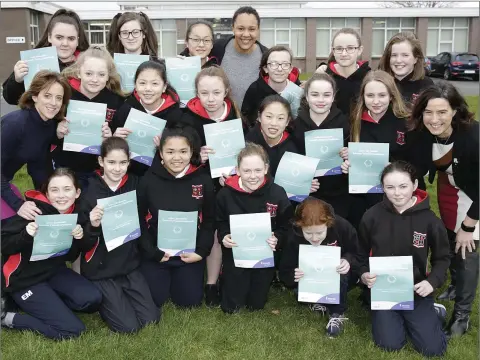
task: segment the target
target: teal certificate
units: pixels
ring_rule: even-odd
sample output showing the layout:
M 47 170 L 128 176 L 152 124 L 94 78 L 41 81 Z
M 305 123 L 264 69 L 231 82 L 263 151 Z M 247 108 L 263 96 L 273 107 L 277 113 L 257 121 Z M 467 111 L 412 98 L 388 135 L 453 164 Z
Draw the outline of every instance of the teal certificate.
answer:
M 348 154 L 350 164 L 349 173 L 349 193 L 355 194 L 360 193 L 383 193 L 383 189 L 380 182 L 380 175 L 384 168 L 388 164 L 389 154 L 389 143 L 371 143 L 351 142 L 348 144 L 349 152 L 349 156 Z
M 414 310 L 414 291 L 413 268 L 413 263 L 412 256 L 392 256 L 390 257 L 369 257 L 370 273 L 375 274 L 377 278 L 375 283 L 371 290 L 371 310 Z
M 54 71 L 60 73 L 58 58 L 56 47 L 52 46 L 43 48 L 21 51 L 20 52 L 20 56 L 21 60 L 27 62 L 29 69 L 27 74 L 24 78 L 24 82 L 25 90 L 28 90 L 32 80 L 37 73 L 42 70 L 49 70 Z
M 311 303 L 340 304 L 340 275 L 336 269 L 340 264 L 341 248 L 332 246 L 325 246 L 299 245 L 299 269 L 304 272 L 304 276 L 299 280 L 298 297 L 298 301 Z
M 298 110 L 300 106 L 301 101 L 304 92 L 302 88 L 297 85 L 289 80 L 287 80 L 288 82 L 286 88 L 279 94 L 283 97 L 290 103 L 290 105 L 293 117 L 296 118 L 298 114 Z
M 38 261 L 64 255 L 68 253 L 72 245 L 73 238 L 71 233 L 77 225 L 78 214 L 62 214 L 60 215 L 40 215 L 36 216 L 35 221 L 38 226 L 37 232 L 34 238 L 33 246 L 30 261 Z
M 128 136 L 127 139 L 131 153 L 131 159 L 151 167 L 151 165 L 155 151 L 155 145 L 152 138 L 158 134 L 160 137 L 166 125 L 166 121 L 133 108 L 132 107 L 125 122 L 124 127 L 132 131 Z
M 266 241 L 272 236 L 270 213 L 254 213 L 252 214 L 230 215 L 230 222 L 231 238 L 238 246 L 232 248 L 235 266 L 241 268 L 265 268 L 274 267 L 273 251 Z
M 97 200 L 97 204 L 102 206 L 104 210 L 104 214 L 101 221 L 102 231 L 108 252 L 132 240 L 139 238 L 141 234 L 138 214 L 136 190 L 114 196 Z
M 241 149 L 245 147 L 245 143 L 241 118 L 227 121 L 204 125 L 205 136 L 207 145 L 215 150 L 215 154 L 209 154 L 209 160 L 212 178 L 217 178 L 223 175 L 221 173 L 231 174 L 234 172 L 237 161 L 237 156 Z
M 63 150 L 67 151 L 80 152 L 91 154 L 100 155 L 100 148 L 102 141 L 102 126 L 106 119 L 107 104 L 81 101 L 74 100 L 70 100 L 67 110 L 66 118 L 69 122 L 68 126 L 69 132 L 64 139 Z
M 317 170 L 318 159 L 313 158 L 289 152 L 285 152 L 278 166 L 274 182 L 284 188 L 290 200 L 301 202 L 309 196 L 312 181 L 315 176 L 316 168 Z
M 198 215 L 198 211 L 187 212 L 165 211 L 159 209 L 158 218 L 158 223 L 157 244 L 158 248 L 171 256 L 179 256 L 184 253 L 191 253 L 195 251 L 196 245 Z
M 149 60 L 149 55 L 138 55 L 130 54 L 114 53 L 114 60 L 117 71 L 121 78 L 121 85 L 123 90 L 127 92 L 132 92 L 134 89 L 134 77 L 138 66 L 144 62 Z
M 328 129 L 316 130 L 305 132 L 305 141 L 306 155 L 319 160 L 315 174 L 316 177 L 321 176 L 338 175 L 342 174 L 341 167 L 343 160 L 340 156 L 339 153 L 344 144 L 343 137 L 343 129 L 339 128 L 334 129 Z
M 195 91 L 195 78 L 197 74 L 201 69 L 201 58 L 198 56 L 190 56 L 192 57 L 180 58 L 166 58 L 166 68 L 168 81 L 176 91 L 179 96 L 182 103 L 186 104 L 188 101 L 196 96 Z

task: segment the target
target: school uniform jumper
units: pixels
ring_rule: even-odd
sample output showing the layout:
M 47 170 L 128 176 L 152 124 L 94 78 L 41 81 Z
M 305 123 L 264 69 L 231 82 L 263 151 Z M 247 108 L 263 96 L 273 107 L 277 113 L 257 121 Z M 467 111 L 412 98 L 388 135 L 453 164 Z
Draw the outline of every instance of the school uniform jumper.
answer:
M 177 95 L 172 95 L 165 93 L 161 97 L 165 100 L 157 112 L 150 115 L 167 121 L 166 127 L 171 126 L 180 120 L 183 113 L 179 106 L 179 99 Z M 124 127 L 126 121 L 131 109 L 135 109 L 142 112 L 147 113 L 147 112 L 140 100 L 139 94 L 135 90 L 125 101 L 115 114 L 110 124 L 113 135 L 118 128 Z M 144 175 L 147 170 L 148 170 L 149 166 L 133 160 L 130 161 L 129 173 L 132 173 L 140 177 Z M 152 134 L 151 135 L 153 143 L 153 137 L 160 134 Z
M 284 189 L 267 177 L 262 186 L 253 192 L 249 193 L 243 190 L 239 185 L 239 176 L 235 175 L 227 179 L 225 187 L 218 193 L 216 203 L 216 226 L 218 233 L 218 239 L 222 248 L 223 269 L 222 273 L 223 281 L 222 285 L 221 308 L 226 313 L 234 313 L 245 307 L 251 310 L 259 310 L 264 308 L 268 297 L 269 288 L 275 274 L 275 268 L 250 269 L 235 267 L 232 250 L 224 247 L 222 241 L 226 235 L 231 234 L 229 220 L 230 215 L 270 212 L 272 231 L 278 240 L 277 249 L 282 248 L 287 238 L 289 222 L 293 215 L 293 209 Z
M 44 121 L 36 109 L 20 109 L 7 114 L 1 118 L 1 196 L 3 201 L 12 209 L 17 212 L 24 202 L 20 197 L 15 194 L 11 188 L 10 182 L 16 173 L 26 164 L 28 173 L 32 178 L 35 189 L 39 189 L 47 179 L 53 169 L 49 160 L 49 151 L 51 142 L 56 138 L 57 121 L 53 119 Z
M 414 285 L 426 279 L 434 289 L 441 287 L 446 278 L 446 271 L 449 265 L 448 237 L 445 228 L 442 223 L 430 209 L 427 192 L 419 189 L 414 194 L 417 199 L 415 205 L 400 214 L 396 211 L 391 202 L 385 197 L 383 201 L 370 208 L 365 214 L 360 225 L 359 232 L 360 248 L 358 277 L 369 270 L 369 253 L 371 257 L 391 256 L 413 256 L 413 267 Z M 375 344 L 383 349 L 390 351 L 400 350 L 406 343 L 407 332 L 415 349 L 425 356 L 440 356 L 445 353 L 447 345 L 445 335 L 442 330 L 440 321 L 435 311 L 432 294 L 424 298 L 415 294 L 414 301 L 414 310 L 410 311 L 386 310 L 372 310 L 372 333 Z M 428 254 L 430 254 L 431 271 L 427 274 Z
M 318 126 L 313 121 L 310 116 L 309 109 L 301 108 L 297 118 L 294 123 L 293 138 L 301 154 L 306 156 L 305 139 L 305 133 L 309 131 L 328 129 L 334 129 L 338 128 L 343 129 L 344 146 L 348 146 L 350 134 L 349 123 L 347 116 L 343 113 L 333 104 L 329 114 L 322 123 Z M 348 175 L 342 173 L 339 175 L 317 177 L 320 184 L 319 190 L 309 195 L 318 198 L 330 204 L 334 209 L 337 214 L 344 218 L 349 218 L 351 199 L 348 190 Z M 341 164 L 342 160 L 339 154 L 339 164 Z
M 143 257 L 140 269 L 146 279 L 155 303 L 160 307 L 169 297 L 177 306 L 188 307 L 198 306 L 202 304 L 205 260 L 213 246 L 215 213 L 215 196 L 211 177 L 202 166 L 198 167 L 190 165 L 184 176 L 178 178 L 170 174 L 158 159 L 146 173 L 141 180 L 137 191 L 138 205 L 140 213 L 142 257 Z M 160 262 L 165 253 L 157 248 L 158 210 L 173 211 L 198 211 L 198 226 L 195 253 L 201 256 L 203 260 L 188 264 L 182 261 L 179 256 L 171 256 L 167 262 Z M 147 215 L 149 218 L 148 222 L 144 219 Z
M 138 239 L 130 241 L 108 252 L 102 232 L 102 226 L 96 227 L 92 226 L 89 219 L 90 213 L 97 204 L 97 200 L 136 190 L 139 178 L 132 174 L 126 174 L 115 191 L 108 186 L 98 171 L 94 177 L 90 178 L 88 189 L 81 207 L 81 220 L 89 230 L 89 235 L 91 239 L 92 247 L 83 252 L 81 259 L 81 274 L 92 282 L 102 294 L 102 302 L 99 309 L 100 315 L 112 331 L 123 333 L 130 333 L 139 330 L 148 324 L 160 321 L 160 312 L 154 302 L 147 283 L 139 269 L 141 257 L 140 252 L 140 245 Z
M 54 162 L 56 168 L 61 167 L 67 167 L 74 171 L 80 183 L 82 191 L 86 191 L 88 184 L 88 179 L 94 175 L 94 171 L 99 168 L 97 155 L 91 154 L 68 151 L 63 150 L 64 139 L 60 139 L 55 144 L 52 154 Z M 106 116 L 106 122 L 110 123 L 115 113 L 124 102 L 124 98 L 105 87 L 94 98 L 90 99 L 80 92 L 80 80 L 70 77 L 69 82 L 72 88 L 72 95 L 71 100 L 81 101 L 95 103 L 102 103 L 107 105 Z
M 38 261 L 30 261 L 34 239 L 27 233 L 26 226 L 31 222 L 17 215 L 2 222 L 2 240 L 1 244 L 2 258 L 2 291 L 8 293 L 24 313 L 15 313 L 13 320 L 13 328 L 23 330 L 30 330 L 37 331 L 49 338 L 59 340 L 78 336 L 85 330 L 85 326 L 82 322 L 72 311 L 95 312 L 102 300 L 102 295 L 92 283 L 72 270 L 66 267 L 65 261 L 72 261 L 79 255 L 81 250 L 89 245 L 88 233 L 85 228 L 83 240 L 73 239 L 71 249 L 65 254 Z M 32 190 L 25 193 L 26 200 L 34 202 L 44 215 L 55 215 L 60 214 L 42 193 Z M 66 213 L 77 213 L 78 206 L 74 204 Z
M 433 80 L 429 77 L 424 77 L 423 79 L 415 80 L 411 80 L 412 76 L 413 76 L 413 72 L 401 80 L 399 80 L 394 76 L 395 83 L 400 92 L 405 103 L 412 106 L 419 95 L 424 89 L 434 84 Z

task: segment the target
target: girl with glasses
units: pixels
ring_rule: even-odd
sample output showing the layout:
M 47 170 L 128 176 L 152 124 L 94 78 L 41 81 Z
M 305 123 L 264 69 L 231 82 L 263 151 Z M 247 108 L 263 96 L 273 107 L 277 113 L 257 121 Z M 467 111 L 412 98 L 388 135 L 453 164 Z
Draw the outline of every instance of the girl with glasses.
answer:
M 190 24 L 187 30 L 185 40 L 185 49 L 179 54 L 186 57 L 193 56 L 200 56 L 202 68 L 217 64 L 217 58 L 209 56 L 213 47 L 214 32 L 211 24 L 203 20 L 199 20 Z
M 156 58 L 158 53 L 158 39 L 148 16 L 142 12 L 139 13 L 129 12 L 122 13 L 118 13 L 111 22 L 107 49 L 112 54 L 117 53 L 149 55 Z
M 263 53 L 260 63 L 260 71 L 259 78 L 251 84 L 246 92 L 242 105 L 241 112 L 249 127 L 253 127 L 259 115 L 258 110 L 260 104 L 266 96 L 280 94 L 287 86 L 290 81 L 299 84 L 299 70 L 292 66 L 293 55 L 291 50 L 287 47 L 283 46 L 275 46 Z

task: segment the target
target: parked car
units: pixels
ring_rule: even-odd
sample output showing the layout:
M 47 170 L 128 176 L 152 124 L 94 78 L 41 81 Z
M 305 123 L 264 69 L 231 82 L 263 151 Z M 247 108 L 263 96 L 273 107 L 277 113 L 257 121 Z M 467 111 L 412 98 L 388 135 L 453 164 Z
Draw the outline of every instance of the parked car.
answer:
M 425 57 L 424 60 L 424 64 L 425 74 L 428 76 L 432 75 L 431 74 L 431 62 L 429 58 L 427 57 Z
M 475 54 L 467 52 L 443 52 L 434 57 L 430 57 L 430 73 L 432 76 L 437 75 L 443 76 L 444 79 L 448 80 L 459 76 L 472 78 L 473 80 L 478 81 L 479 77 L 479 57 Z

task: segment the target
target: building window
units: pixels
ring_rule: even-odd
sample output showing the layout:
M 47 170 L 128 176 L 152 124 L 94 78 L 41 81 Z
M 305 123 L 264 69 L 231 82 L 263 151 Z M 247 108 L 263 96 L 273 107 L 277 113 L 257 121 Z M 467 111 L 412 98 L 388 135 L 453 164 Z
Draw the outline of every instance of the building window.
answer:
M 94 22 L 84 23 L 84 26 L 90 45 L 102 46 L 106 46 L 108 39 L 109 32 L 110 28 L 110 23 L 105 21 L 106 22 L 100 22 L 96 21 Z
M 469 22 L 469 18 L 429 18 L 428 21 L 427 44 L 427 56 L 435 56 L 442 52 L 455 52 L 468 51 L 468 44 Z
M 382 56 L 384 51 L 385 46 L 391 37 L 396 34 L 400 32 L 406 31 L 415 32 L 415 18 L 374 18 L 373 21 L 372 48 L 372 56 Z
M 328 57 L 331 51 L 332 40 L 337 31 L 343 28 L 352 28 L 360 33 L 360 18 L 317 18 L 316 43 L 316 57 Z
M 38 43 L 39 39 L 39 13 L 31 10 L 30 15 L 30 42 L 32 47 L 33 47 Z
M 306 22 L 305 18 L 293 18 L 291 19 L 262 19 L 260 29 L 260 39 L 262 44 L 268 47 L 276 45 L 282 45 L 290 47 L 293 53 L 294 57 L 305 57 L 306 37 Z
M 166 57 L 176 56 L 177 52 L 177 31 L 176 20 L 172 19 L 173 20 L 151 20 L 152 24 L 157 36 L 159 45 L 158 53 L 159 57 L 165 58 Z

